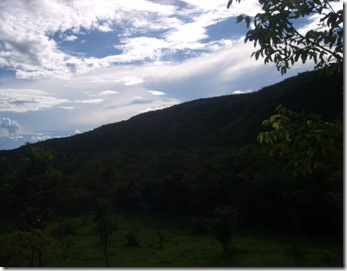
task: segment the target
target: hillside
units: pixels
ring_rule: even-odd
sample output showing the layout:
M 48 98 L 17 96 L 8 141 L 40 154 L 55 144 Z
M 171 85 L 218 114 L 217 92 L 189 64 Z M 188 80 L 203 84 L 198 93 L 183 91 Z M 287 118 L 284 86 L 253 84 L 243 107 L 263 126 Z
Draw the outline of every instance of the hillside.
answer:
M 289 259 L 288 265 L 303 266 L 340 266 L 342 262 L 343 210 L 343 166 L 342 147 L 317 160 L 316 166 L 312 174 L 294 176 L 292 159 L 301 153 L 290 154 L 281 158 L 269 156 L 269 146 L 259 144 L 256 139 L 259 132 L 265 129 L 260 123 L 275 113 L 275 108 L 280 104 L 295 111 L 319 114 L 327 121 L 341 120 L 343 115 L 343 74 L 327 76 L 318 71 L 303 73 L 253 93 L 196 100 L 161 110 L 141 114 L 126 121 L 105 125 L 89 132 L 66 138 L 53 139 L 22 147 L 15 150 L 0 152 L 0 227 L 0 238 L 2 233 L 35 229 L 44 230 L 51 238 L 54 234 L 46 229 L 65 221 L 75 221 L 76 229 L 84 230 L 70 233 L 76 243 L 72 245 L 78 255 L 73 257 L 77 262 L 88 257 L 79 251 L 86 251 L 99 235 L 95 230 L 98 215 L 114 217 L 120 213 L 129 218 L 119 219 L 123 236 L 117 230 L 114 235 L 120 240 L 125 237 L 140 237 L 142 228 L 160 235 L 159 224 L 148 226 L 152 216 L 165 222 L 182 220 L 184 229 L 171 222 L 167 225 L 174 226 L 171 237 L 172 244 L 165 243 L 165 248 L 177 243 L 184 236 L 191 236 L 196 240 L 210 238 L 223 247 L 231 241 L 239 252 L 244 251 L 251 258 L 264 252 L 258 233 L 262 230 L 272 236 L 276 233 L 290 241 L 285 249 L 280 242 L 267 256 L 277 251 L 280 263 Z M 243 230 L 251 234 L 249 238 L 262 252 L 250 252 L 250 246 L 241 243 Z M 317 251 L 312 262 L 311 248 L 306 247 L 307 237 L 322 245 L 322 250 Z M 0 260 L 6 266 L 11 260 L 4 245 Z M 154 247 L 143 232 L 143 240 L 147 240 L 145 247 L 133 248 L 143 252 Z M 128 255 L 122 243 L 117 240 L 117 255 Z M 243 258 L 240 253 L 225 258 L 232 266 L 235 259 Z M 138 216 L 134 212 L 140 213 L 144 222 L 129 222 Z M 332 241 L 335 253 L 324 240 Z M 54 254 L 60 255 L 60 249 L 55 245 Z M 14 261 L 14 265 L 24 266 L 25 263 Z M 123 224 L 130 223 L 134 230 L 130 229 Z M 84 246 L 86 235 L 90 243 Z M 169 227 L 165 225 L 164 230 L 168 232 Z M 172 250 L 169 259 L 174 258 Z M 14 234 L 3 238 L 18 236 Z M 181 248 L 186 249 L 186 243 Z
M 221 146 L 226 145 L 241 146 L 247 144 L 256 144 L 256 136 L 262 129 L 261 124 L 263 120 L 274 114 L 274 110 L 279 104 L 299 112 L 303 110 L 307 112 L 321 114 L 326 120 L 342 116 L 343 108 L 342 89 L 343 79 L 341 75 L 326 76 L 318 72 L 306 72 L 250 94 L 232 95 L 197 100 L 185 103 L 161 110 L 144 113 L 131 118 L 129 120 L 106 125 L 85 133 L 65 138 L 53 139 L 37 143 L 37 145 L 44 146 L 58 153 L 108 152 L 112 150 L 117 151 L 125 151 L 148 148 L 154 150 L 169 148 L 197 148 L 201 145 Z
M 295 111 L 319 114 L 326 120 L 342 118 L 343 106 L 342 91 L 343 77 L 340 73 L 328 76 L 319 71 L 313 71 L 303 73 L 273 85 L 263 88 L 256 92 L 247 94 L 231 95 L 197 100 L 173 106 L 165 109 L 144 113 L 133 117 L 125 121 L 104 125 L 91 131 L 65 138 L 56 138 L 34 144 L 52 150 L 56 157 L 56 163 L 62 170 L 74 171 L 86 161 L 93 157 L 104 159 L 115 154 L 126 160 L 128 156 L 138 156 L 143 151 L 148 151 L 159 153 L 165 150 L 176 149 L 186 151 L 203 150 L 214 147 L 217 154 L 219 149 L 242 147 L 258 143 L 256 139 L 259 132 L 263 130 L 262 121 L 275 113 L 275 108 L 280 104 Z M 9 151 L 0 151 L 0 156 L 19 158 L 26 152 L 26 146 Z

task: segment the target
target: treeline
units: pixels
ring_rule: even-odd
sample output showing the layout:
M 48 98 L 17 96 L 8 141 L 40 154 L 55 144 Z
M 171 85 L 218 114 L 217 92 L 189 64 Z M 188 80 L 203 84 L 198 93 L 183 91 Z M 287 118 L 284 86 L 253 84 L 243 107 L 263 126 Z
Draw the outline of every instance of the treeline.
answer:
M 284 160 L 279 161 L 269 156 L 267 146 L 251 145 L 240 148 L 210 149 L 192 152 L 170 149 L 156 153 L 146 150 L 132 157 L 124 157 L 110 154 L 104 157 L 88 160 L 74 173 L 65 175 L 53 166 L 54 159 L 51 152 L 34 146 L 29 146 L 27 155 L 10 170 L 5 170 L 3 162 L 1 185 L 1 216 L 2 222 L 11 218 L 18 218 L 22 227 L 43 229 L 52 217 L 80 216 L 82 218 L 97 210 L 99 199 L 109 200 L 115 208 L 128 209 L 140 209 L 151 212 L 160 210 L 180 214 L 184 213 L 199 217 L 213 218 L 217 209 L 232 207 L 237 210 L 237 219 L 239 227 L 253 227 L 305 233 L 341 233 L 343 224 L 343 201 L 342 162 L 335 161 L 321 164 L 312 175 L 294 177 L 291 166 Z

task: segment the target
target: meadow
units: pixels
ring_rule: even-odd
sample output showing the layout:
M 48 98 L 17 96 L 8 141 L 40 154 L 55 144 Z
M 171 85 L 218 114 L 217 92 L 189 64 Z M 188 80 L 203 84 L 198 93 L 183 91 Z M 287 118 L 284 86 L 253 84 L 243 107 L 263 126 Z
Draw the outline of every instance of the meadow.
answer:
M 282 233 L 259 231 L 255 229 L 236 229 L 231 241 L 231 252 L 224 253 L 222 247 L 212 232 L 198 233 L 194 232 L 194 219 L 188 216 L 178 216 L 165 213 L 155 213 L 133 212 L 126 211 L 112 215 L 113 229 L 109 245 L 109 267 L 116 267 L 343 267 L 343 247 L 342 242 L 325 238 L 315 239 L 308 237 Z M 43 266 L 50 267 L 105 267 L 105 257 L 99 245 L 100 240 L 96 225 L 92 214 L 84 224 L 79 217 L 65 219 L 65 223 L 68 227 L 64 239 L 64 247 L 62 240 L 58 238 L 53 238 L 51 242 L 43 252 Z M 21 255 L 16 255 L 11 261 L 10 266 L 23 267 L 29 267 L 31 255 L 29 249 Z M 59 226 L 59 221 L 53 221 L 48 225 L 46 230 L 54 237 Z M 2 224 L 2 230 L 11 225 Z M 159 231 L 162 235 L 162 248 Z M 38 266 L 37 258 L 33 265 Z

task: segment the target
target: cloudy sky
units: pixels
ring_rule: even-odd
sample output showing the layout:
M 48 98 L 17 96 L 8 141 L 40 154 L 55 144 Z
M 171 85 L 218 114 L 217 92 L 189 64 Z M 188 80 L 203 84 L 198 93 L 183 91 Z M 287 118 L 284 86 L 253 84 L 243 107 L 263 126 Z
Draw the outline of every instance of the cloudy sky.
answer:
M 242 13 L 253 15 L 261 11 L 257 1 L 249 0 L 233 4 L 230 9 L 226 8 L 227 0 L 97 0 L 0 0 L 0 149 L 11 148 L 10 142 L 36 141 L 52 137 L 69 135 L 90 130 L 104 124 L 125 120 L 143 112 L 163 108 L 194 99 L 255 91 L 303 71 L 312 70 L 312 64 L 296 65 L 284 78 L 273 65 L 264 65 L 263 61 L 256 61 L 249 57 L 254 49 L 253 44 L 244 44 L 245 24 L 236 24 L 236 16 Z M 301 29 L 315 27 L 317 23 L 314 17 L 310 17 L 301 23 Z

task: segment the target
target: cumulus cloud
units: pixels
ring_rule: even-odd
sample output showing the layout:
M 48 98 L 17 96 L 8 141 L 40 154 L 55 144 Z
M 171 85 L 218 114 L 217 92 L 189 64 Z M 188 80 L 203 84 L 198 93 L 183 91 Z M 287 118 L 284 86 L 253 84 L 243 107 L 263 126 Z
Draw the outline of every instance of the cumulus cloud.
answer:
M 56 76 L 54 77 L 68 76 L 70 72 L 74 73 L 78 70 L 83 72 L 88 71 L 88 61 L 86 62 L 61 50 L 58 45 L 57 40 L 52 36 L 56 33 L 62 33 L 59 35 L 62 41 L 72 41 L 77 39 L 77 35 L 81 33 L 82 29 L 91 30 L 95 30 L 103 32 L 113 31 L 112 25 L 116 24 L 120 25 L 125 21 L 129 21 L 126 15 L 134 11 L 133 15 L 128 17 L 132 18 L 143 17 L 142 11 L 148 15 L 153 13 L 169 15 L 174 11 L 173 7 L 169 7 L 145 1 L 137 1 L 136 5 L 122 1 L 90 1 L 92 0 L 70 2 L 54 1 L 31 1 L 29 6 L 26 0 L 11 1 L 9 0 L 4 0 L 0 2 L 0 37 L 2 44 L 0 58 L 0 65 L 10 67 L 16 69 L 18 78 L 35 79 Z M 71 63 L 71 61 L 82 67 L 73 69 L 66 63 Z M 65 34 L 64 31 L 70 31 L 74 34 Z M 100 62 L 106 62 L 113 59 L 106 59 Z M 126 55 L 129 49 L 125 49 Z M 88 59 L 94 61 L 96 59 Z
M 1 130 L 5 130 L 7 132 L 7 136 L 11 138 L 17 138 L 18 134 L 18 132 L 21 128 L 21 127 L 18 122 L 9 118 L 1 118 L 0 121 L 0 128 Z
M 63 37 L 62 35 L 62 40 L 67 41 L 73 41 L 79 38 L 76 37 L 78 36 L 72 35 L 64 35 Z
M 208 40 L 209 36 L 207 28 L 231 17 L 245 13 L 252 16 L 261 10 L 257 0 L 251 0 L 234 3 L 228 11 L 225 0 L 205 1 L 195 0 L 173 1 L 148 1 L 144 0 L 128 1 L 89 0 L 79 1 L 31 1 L 29 6 L 27 0 L 1 0 L 0 5 L 0 66 L 15 70 L 17 78 L 26 79 L 35 79 L 55 77 L 62 78 L 70 78 L 76 74 L 84 74 L 99 69 L 122 63 L 132 63 L 138 61 L 154 61 L 161 60 L 183 50 L 193 56 L 200 55 L 193 50 L 201 50 L 208 53 L 225 48 L 226 44 L 219 40 Z M 111 32 L 119 38 L 119 43 L 113 44 L 114 48 L 120 50 L 103 57 L 84 56 L 70 50 L 64 50 L 61 45 L 62 41 L 69 42 L 76 41 L 81 35 L 87 37 L 92 30 L 105 33 Z M 140 80 L 128 82 L 136 84 L 144 82 Z M 318 19 L 312 18 L 312 23 L 316 23 Z M 335 7 L 341 3 L 331 3 Z M 82 38 L 83 42 L 87 42 L 86 38 Z
M 194 50 L 199 49 L 210 50 L 209 42 L 202 43 L 201 40 L 208 37 L 206 31 L 207 27 L 229 17 L 235 10 L 231 12 L 225 8 L 225 0 L 207 2 L 201 1 L 186 0 L 179 3 L 172 1 L 151 1 L 139 0 L 135 2 L 127 1 L 110 1 L 106 0 L 94 1 L 90 0 L 78 1 L 31 1 L 29 6 L 27 0 L 2 0 L 0 4 L 0 38 L 1 42 L 0 55 L 0 65 L 9 68 L 16 70 L 16 77 L 24 79 L 36 79 L 53 77 L 68 78 L 76 74 L 86 73 L 99 68 L 107 67 L 119 63 L 127 63 L 135 61 L 156 60 L 184 49 Z M 60 45 L 61 41 L 70 42 L 78 39 L 81 34 L 86 35 L 93 30 L 103 32 L 117 32 L 121 43 L 113 45 L 122 52 L 116 53 L 101 58 L 91 57 L 81 57 L 68 51 L 63 50 Z M 247 10 L 251 13 L 257 6 L 257 1 L 251 0 L 246 5 L 240 4 L 237 9 L 238 13 Z

